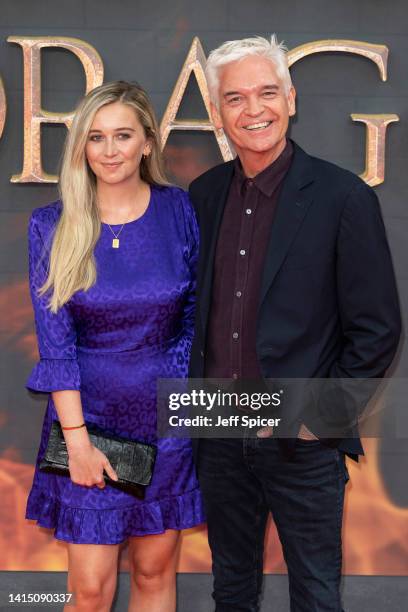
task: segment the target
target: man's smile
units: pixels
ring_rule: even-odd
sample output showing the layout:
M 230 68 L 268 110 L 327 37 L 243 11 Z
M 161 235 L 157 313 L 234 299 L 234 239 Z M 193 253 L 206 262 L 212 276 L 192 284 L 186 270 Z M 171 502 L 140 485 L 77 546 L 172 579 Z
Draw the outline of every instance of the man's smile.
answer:
M 245 126 L 243 126 L 244 129 L 249 130 L 251 131 L 256 130 L 256 131 L 264 129 L 270 126 L 272 122 L 273 121 L 263 121 L 265 122 L 260 122 L 252 124 Z

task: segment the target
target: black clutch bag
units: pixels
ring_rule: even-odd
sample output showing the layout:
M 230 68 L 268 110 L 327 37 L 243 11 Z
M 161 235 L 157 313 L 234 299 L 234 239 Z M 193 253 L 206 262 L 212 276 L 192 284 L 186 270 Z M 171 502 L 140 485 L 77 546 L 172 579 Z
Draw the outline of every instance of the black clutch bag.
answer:
M 104 472 L 105 482 L 112 486 L 133 494 L 139 498 L 144 500 L 145 489 L 150 483 L 153 473 L 154 464 L 157 450 L 155 446 L 119 437 L 108 435 L 97 427 L 87 425 L 88 434 L 93 445 L 105 454 L 118 476 L 118 481 L 114 481 Z M 59 421 L 53 421 L 46 451 L 43 459 L 40 463 L 40 470 L 45 472 L 61 474 L 69 476 L 68 459 L 68 454 L 62 430 Z

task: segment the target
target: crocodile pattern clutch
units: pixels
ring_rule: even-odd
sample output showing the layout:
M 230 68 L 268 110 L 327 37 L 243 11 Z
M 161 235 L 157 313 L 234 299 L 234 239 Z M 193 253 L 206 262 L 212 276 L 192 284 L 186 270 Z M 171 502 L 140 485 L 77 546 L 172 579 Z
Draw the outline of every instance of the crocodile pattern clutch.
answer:
M 88 434 L 93 445 L 105 454 L 118 476 L 118 481 L 113 481 L 104 471 L 104 478 L 106 483 L 134 495 L 140 499 L 144 499 L 145 489 L 151 481 L 157 450 L 155 446 L 115 436 L 111 436 L 94 426 L 87 426 Z M 48 442 L 44 457 L 40 463 L 40 470 L 69 476 L 68 459 L 68 454 L 62 430 L 59 421 L 53 421 Z

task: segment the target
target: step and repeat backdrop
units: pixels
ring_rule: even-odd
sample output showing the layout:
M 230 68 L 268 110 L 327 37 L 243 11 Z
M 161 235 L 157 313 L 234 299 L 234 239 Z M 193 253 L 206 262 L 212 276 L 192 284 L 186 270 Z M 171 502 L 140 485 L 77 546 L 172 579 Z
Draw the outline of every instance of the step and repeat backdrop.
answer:
M 310 153 L 320 156 L 360 174 L 378 192 L 394 260 L 405 327 L 408 304 L 408 112 L 408 5 L 402 0 L 389 3 L 384 1 L 278 0 L 205 0 L 175 0 L 171 3 L 142 0 L 73 0 L 69 2 L 45 0 L 0 0 L 0 330 L 1 349 L 0 358 L 0 570 L 65 570 L 66 557 L 64 545 L 55 541 L 50 532 L 24 520 L 26 497 L 30 487 L 46 398 L 27 394 L 23 384 L 38 356 L 27 279 L 26 225 L 32 209 L 57 198 L 58 166 L 65 135 L 72 119 L 72 110 L 83 93 L 104 82 L 118 79 L 137 80 L 149 93 L 161 123 L 162 142 L 170 180 L 183 187 L 209 167 L 233 156 L 227 139 L 212 128 L 203 64 L 210 50 L 226 40 L 275 33 L 288 46 L 292 77 L 298 95 L 298 109 L 291 127 L 291 137 Z M 366 456 L 357 464 L 349 462 L 351 481 L 348 485 L 344 529 L 344 570 L 345 574 L 408 575 L 408 439 L 380 435 L 387 425 L 379 420 L 379 437 L 365 440 Z M 185 572 L 210 572 L 210 560 L 205 527 L 185 532 L 178 570 Z M 273 523 L 269 526 L 265 570 L 274 573 L 286 572 Z M 403 378 L 408 375 L 408 355 L 403 341 L 391 374 Z M 126 550 L 121 565 L 126 570 Z

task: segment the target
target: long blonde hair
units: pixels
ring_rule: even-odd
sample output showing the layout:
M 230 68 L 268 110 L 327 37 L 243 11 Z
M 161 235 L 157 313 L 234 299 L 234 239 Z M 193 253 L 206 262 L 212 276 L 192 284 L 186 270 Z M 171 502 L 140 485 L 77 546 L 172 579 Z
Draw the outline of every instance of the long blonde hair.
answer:
M 160 133 L 153 109 L 145 91 L 137 84 L 121 81 L 116 81 L 97 87 L 82 99 L 76 110 L 72 126 L 66 140 L 62 161 L 59 188 L 63 205 L 61 215 L 54 234 L 50 255 L 48 275 L 44 284 L 39 291 L 40 296 L 51 290 L 49 305 L 50 310 L 55 313 L 69 300 L 76 291 L 89 289 L 96 281 L 97 272 L 93 252 L 100 233 L 101 224 L 97 203 L 96 178 L 87 162 L 85 151 L 89 131 L 96 113 L 103 106 L 116 102 L 121 102 L 133 108 L 151 144 L 151 155 L 142 158 L 140 165 L 140 175 L 142 180 L 152 185 L 168 185 L 161 152 Z

